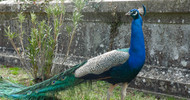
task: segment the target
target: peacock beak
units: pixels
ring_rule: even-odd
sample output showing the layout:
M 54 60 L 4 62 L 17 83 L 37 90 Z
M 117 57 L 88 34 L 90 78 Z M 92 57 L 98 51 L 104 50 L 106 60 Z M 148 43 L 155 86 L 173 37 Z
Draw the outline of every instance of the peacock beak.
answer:
M 131 15 L 131 12 L 130 11 L 125 14 L 127 16 Z

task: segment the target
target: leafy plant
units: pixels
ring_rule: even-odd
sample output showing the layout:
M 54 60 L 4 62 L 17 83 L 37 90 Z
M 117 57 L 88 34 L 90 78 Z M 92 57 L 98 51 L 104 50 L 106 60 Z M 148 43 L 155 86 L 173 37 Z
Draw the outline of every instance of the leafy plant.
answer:
M 26 72 L 31 75 L 34 79 L 38 79 L 45 80 L 51 77 L 51 71 L 53 64 L 53 60 L 57 52 L 58 48 L 58 38 L 60 34 L 60 30 L 64 27 L 66 27 L 66 29 L 70 38 L 67 50 L 66 56 L 63 62 L 67 61 L 67 56 L 69 55 L 70 47 L 71 45 L 80 21 L 82 16 L 81 12 L 83 7 L 84 7 L 84 0 L 74 0 L 75 7 L 72 18 L 73 26 L 65 26 L 63 25 L 65 13 L 66 13 L 65 8 L 64 6 L 60 6 L 57 4 L 53 5 L 49 5 L 48 2 L 45 6 L 45 10 L 48 19 L 46 20 L 39 21 L 35 13 L 31 13 L 30 15 L 30 19 L 32 24 L 30 35 L 27 35 L 23 28 L 23 25 L 26 20 L 26 18 L 23 13 L 19 13 L 18 16 L 18 21 L 19 31 L 17 32 L 11 32 L 11 29 L 9 25 L 5 31 L 6 35 L 7 36 L 18 55 L 22 65 Z M 24 44 L 23 42 L 23 38 L 24 36 L 28 36 L 28 44 Z M 20 44 L 19 46 L 19 50 L 18 47 L 15 42 L 14 39 L 19 39 Z M 62 0 L 61 3 L 64 4 L 64 0 Z M 53 25 L 49 24 L 53 21 Z
M 73 1 L 76 7 L 74 10 L 72 19 L 73 23 L 73 30 L 71 33 L 71 27 L 67 27 L 67 31 L 70 36 L 70 39 L 69 44 L 67 50 L 66 56 L 64 62 L 66 60 L 67 56 L 68 56 L 70 51 L 70 47 L 71 45 L 76 32 L 76 30 L 78 26 L 80 20 L 82 16 L 81 12 L 83 7 L 84 7 L 84 2 L 86 1 L 82 0 L 75 0 Z

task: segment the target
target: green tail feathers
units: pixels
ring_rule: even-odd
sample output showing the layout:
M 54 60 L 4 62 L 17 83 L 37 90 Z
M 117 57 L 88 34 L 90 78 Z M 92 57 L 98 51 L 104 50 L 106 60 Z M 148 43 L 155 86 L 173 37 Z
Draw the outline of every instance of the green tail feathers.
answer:
M 55 93 L 77 85 L 83 82 L 84 82 L 84 80 L 77 78 L 73 74 L 75 70 L 87 62 L 84 62 L 75 66 L 70 69 L 66 70 L 66 71 L 55 76 L 47 80 L 40 83 L 38 83 L 34 85 L 27 87 L 20 85 L 11 83 L 11 82 L 1 79 L 0 80 L 0 97 L 2 97 L 14 99 L 35 100 L 35 99 L 42 100 L 46 98 L 51 98 L 49 97 L 48 97 L 50 93 Z

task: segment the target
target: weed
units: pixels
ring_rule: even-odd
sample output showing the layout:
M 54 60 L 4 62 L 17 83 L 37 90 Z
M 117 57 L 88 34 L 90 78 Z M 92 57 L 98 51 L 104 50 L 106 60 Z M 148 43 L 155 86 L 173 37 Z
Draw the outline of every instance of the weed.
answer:
M 166 100 L 176 100 L 176 98 L 172 97 L 168 97 L 168 99 Z
M 9 70 L 13 71 L 17 71 L 22 70 L 18 67 L 11 67 L 13 68 L 9 68 Z
M 0 68 L 7 68 L 7 66 L 5 65 L 0 65 Z

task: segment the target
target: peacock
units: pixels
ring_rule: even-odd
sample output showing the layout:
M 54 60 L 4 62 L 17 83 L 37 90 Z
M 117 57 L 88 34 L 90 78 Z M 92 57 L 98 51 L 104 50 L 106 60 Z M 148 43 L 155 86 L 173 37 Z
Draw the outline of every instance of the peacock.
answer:
M 125 14 L 128 15 L 132 17 L 133 18 L 131 26 L 131 33 L 130 48 L 126 48 L 113 50 L 92 58 L 77 65 L 76 65 L 69 69 L 51 78 L 40 83 L 38 83 L 28 87 L 17 84 L 12 83 L 6 80 L 4 80 L 1 76 L 0 83 L 0 97 L 10 98 L 13 99 L 36 100 L 44 100 L 48 98 L 50 98 L 48 94 L 59 92 L 57 91 L 62 91 L 87 81 L 96 80 L 106 81 L 106 82 L 110 83 L 107 94 L 107 100 L 110 100 L 110 97 L 114 88 L 120 83 L 122 88 L 121 93 L 121 100 L 125 100 L 124 99 L 126 95 L 126 90 L 128 86 L 128 85 L 136 76 L 139 72 L 143 66 L 145 62 L 145 50 L 144 37 L 142 27 L 143 22 L 142 19 L 141 14 L 144 16 L 146 12 L 146 8 L 143 4 L 143 9 L 133 9 L 129 11 L 129 12 Z

